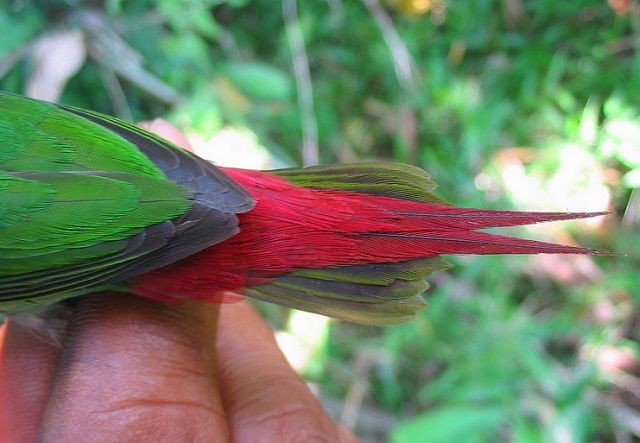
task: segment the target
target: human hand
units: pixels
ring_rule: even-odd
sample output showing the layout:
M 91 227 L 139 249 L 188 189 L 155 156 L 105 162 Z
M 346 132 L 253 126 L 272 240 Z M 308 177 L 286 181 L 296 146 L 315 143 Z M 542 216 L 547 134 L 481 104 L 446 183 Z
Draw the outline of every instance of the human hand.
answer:
M 357 442 L 357 438 L 332 420 L 284 358 L 274 341 L 272 332 L 257 312 L 246 302 L 223 305 L 188 302 L 181 305 L 172 305 L 123 294 L 107 293 L 79 299 L 70 320 L 67 337 L 62 347 L 53 346 L 10 321 L 0 329 L 0 440 L 4 442 L 59 441 L 126 442 L 131 441 L 178 442 L 182 441 L 225 442 Z M 184 147 L 189 145 L 182 135 L 165 121 L 154 121 L 146 127 Z

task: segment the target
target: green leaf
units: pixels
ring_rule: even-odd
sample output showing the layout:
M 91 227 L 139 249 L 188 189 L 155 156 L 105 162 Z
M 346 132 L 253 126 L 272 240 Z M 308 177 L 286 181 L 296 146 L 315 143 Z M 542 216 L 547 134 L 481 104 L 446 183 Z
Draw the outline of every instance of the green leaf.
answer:
M 31 10 L 25 11 L 20 14 L 12 14 L 0 7 L 0 29 L 10 30 L 10 32 L 4 32 L 0 38 L 0 59 L 10 52 L 34 37 L 41 28 L 43 24 L 43 19 L 39 11 L 35 10 Z
M 224 65 L 220 69 L 223 76 L 227 78 L 246 95 L 254 99 L 269 101 L 281 101 L 290 97 L 292 92 L 292 83 L 290 78 L 280 70 L 266 64 L 257 62 L 232 62 Z
M 531 423 L 530 423 L 523 419 L 517 419 L 514 424 L 512 429 L 513 435 L 513 441 L 520 443 L 538 443 L 543 441 L 543 433 L 540 427 Z
M 396 443 L 416 443 L 420 442 L 439 443 L 445 443 L 458 441 L 473 442 L 487 441 L 489 437 L 497 431 L 505 418 L 504 409 L 500 407 L 490 407 L 450 406 L 423 414 L 398 426 L 392 433 L 391 442 Z

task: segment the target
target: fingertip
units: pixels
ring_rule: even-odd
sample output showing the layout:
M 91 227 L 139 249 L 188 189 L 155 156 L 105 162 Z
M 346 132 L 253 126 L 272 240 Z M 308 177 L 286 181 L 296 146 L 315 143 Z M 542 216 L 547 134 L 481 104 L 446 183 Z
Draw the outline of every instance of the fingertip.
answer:
M 218 333 L 217 354 L 221 392 L 234 439 L 237 443 L 257 441 L 259 436 L 265 441 L 293 442 L 304 441 L 331 442 L 339 441 L 337 426 L 297 373 L 289 365 L 276 343 L 271 329 L 253 307 L 247 301 L 221 307 L 220 326 Z
M 142 433 L 152 438 L 163 435 L 167 441 L 189 441 L 193 435 L 227 437 L 228 430 L 215 375 L 214 343 L 217 314 L 215 307 L 190 304 L 171 305 L 128 295 L 107 293 L 85 298 L 78 302 L 69 329 L 69 336 L 48 403 L 41 430 L 43 438 L 58 441 L 76 441 L 109 433 L 120 436 L 127 441 Z
M 166 120 L 159 118 L 149 121 L 143 121 L 139 123 L 139 126 L 160 136 L 187 150 L 192 152 L 191 144 L 183 133 L 175 126 Z
M 11 321 L 7 321 L 1 326 L 0 359 L 0 441 L 35 441 L 37 437 L 38 426 L 42 417 L 51 386 L 60 353 L 60 348 L 52 345 L 19 325 Z

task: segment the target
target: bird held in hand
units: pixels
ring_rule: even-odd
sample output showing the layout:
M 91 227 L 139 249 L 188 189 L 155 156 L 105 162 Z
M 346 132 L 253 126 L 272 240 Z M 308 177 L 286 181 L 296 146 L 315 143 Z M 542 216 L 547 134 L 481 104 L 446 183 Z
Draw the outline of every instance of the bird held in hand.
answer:
M 425 276 L 448 267 L 441 254 L 516 254 L 561 253 L 595 254 L 601 251 L 490 234 L 480 229 L 596 216 L 602 213 L 559 213 L 480 210 L 450 206 L 432 193 L 436 186 L 427 173 L 416 167 L 392 163 L 367 163 L 262 171 L 220 168 L 135 125 L 90 111 L 0 92 L 0 313 L 35 312 L 60 300 L 104 290 L 120 291 L 171 302 L 198 300 L 213 302 L 231 302 L 241 294 L 292 307 L 361 323 L 384 324 L 410 320 L 425 304 L 421 295 L 426 288 Z

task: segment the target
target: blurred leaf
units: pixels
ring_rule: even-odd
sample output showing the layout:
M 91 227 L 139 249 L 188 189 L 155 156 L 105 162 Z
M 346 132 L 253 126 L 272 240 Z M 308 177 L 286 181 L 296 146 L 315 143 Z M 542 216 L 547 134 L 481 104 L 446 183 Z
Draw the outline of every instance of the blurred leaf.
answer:
M 11 32 L 3 32 L 0 36 L 0 59 L 5 56 L 11 51 L 14 50 L 31 39 L 41 30 L 45 20 L 38 9 L 26 9 L 17 14 L 10 13 L 6 8 L 0 7 L 0 29 L 7 30 Z
M 223 119 L 222 114 L 215 91 L 211 86 L 205 84 L 198 89 L 198 93 L 193 95 L 182 105 L 172 112 L 171 117 L 180 127 L 187 128 L 191 128 L 196 131 L 205 138 L 209 138 L 223 127 Z
M 592 431 L 593 418 L 593 411 L 589 404 L 581 402 L 579 403 L 572 403 L 570 406 L 563 409 L 549 430 L 550 438 L 551 441 L 564 441 L 577 442 L 590 441 L 589 437 Z
M 216 37 L 219 30 L 217 24 L 211 15 L 210 8 L 224 2 L 221 0 L 158 0 L 158 6 L 168 22 L 175 30 L 184 32 L 187 31 L 211 38 Z
M 497 407 L 448 406 L 429 413 L 425 413 L 411 420 L 401 423 L 393 432 L 390 440 L 394 443 L 447 443 L 456 441 L 475 442 L 488 441 L 490 436 L 496 433 L 504 419 L 504 409 Z
M 277 101 L 284 100 L 291 96 L 292 90 L 292 84 L 291 79 L 282 72 L 274 67 L 266 64 L 255 62 L 231 62 L 220 66 L 220 72 L 224 75 L 242 91 L 247 95 L 257 100 L 272 100 Z
M 544 435 L 541 428 L 538 426 L 533 425 L 525 420 L 521 418 L 516 420 L 515 424 L 512 429 L 513 435 L 512 441 L 519 443 L 539 443 L 544 441 Z

